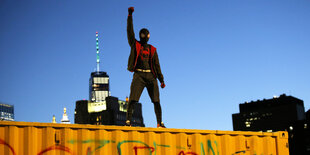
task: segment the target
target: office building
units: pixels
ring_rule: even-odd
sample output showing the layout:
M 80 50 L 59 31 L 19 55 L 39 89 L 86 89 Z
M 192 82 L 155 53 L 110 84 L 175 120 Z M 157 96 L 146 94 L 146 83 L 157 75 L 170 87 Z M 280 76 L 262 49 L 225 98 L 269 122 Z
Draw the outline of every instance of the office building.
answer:
M 14 121 L 14 106 L 12 105 L 0 103 L 0 120 L 7 121 Z
M 239 104 L 240 113 L 232 115 L 233 119 L 233 126 L 234 130 L 249 131 L 283 131 L 289 129 L 290 125 L 294 124 L 294 122 L 298 121 L 305 120 L 305 112 L 304 105 L 303 101 L 294 97 L 283 94 L 279 97 L 275 97 L 271 99 L 265 99 L 256 101 L 246 102 L 242 104 Z
M 240 113 L 234 114 L 232 115 L 233 123 L 233 127 L 234 131 L 261 131 L 266 132 L 283 131 L 287 131 L 289 134 L 289 146 L 291 155 L 298 155 L 308 153 L 310 154 L 310 149 L 307 152 L 306 145 L 309 145 L 308 148 L 310 148 L 309 143 L 310 142 L 306 143 L 307 139 L 309 142 L 309 131 L 303 101 L 299 99 L 292 96 L 287 96 L 284 94 L 279 97 L 274 97 L 271 99 L 266 99 L 248 102 L 243 103 L 239 105 Z
M 98 71 L 100 72 L 92 72 L 89 81 L 89 100 L 93 102 L 99 102 L 104 101 L 106 97 L 108 97 L 110 93 L 109 90 L 109 77 L 106 72 Z

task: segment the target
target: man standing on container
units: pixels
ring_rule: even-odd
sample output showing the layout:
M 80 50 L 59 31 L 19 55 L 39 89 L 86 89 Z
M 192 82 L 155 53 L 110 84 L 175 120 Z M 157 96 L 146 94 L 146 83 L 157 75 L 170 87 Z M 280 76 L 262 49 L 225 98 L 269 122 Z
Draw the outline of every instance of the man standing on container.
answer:
M 126 125 L 131 127 L 131 122 L 133 111 L 134 104 L 138 102 L 142 93 L 144 88 L 146 87 L 149 95 L 153 103 L 157 121 L 157 127 L 161 128 L 165 128 L 164 124 L 162 121 L 162 114 L 160 102 L 159 97 L 159 90 L 157 81 L 157 77 L 161 84 L 161 88 L 164 88 L 165 86 L 163 75 L 162 75 L 160 66 L 157 52 L 155 47 L 147 43 L 150 37 L 149 31 L 145 28 L 140 30 L 139 35 L 140 41 L 136 41 L 134 32 L 133 25 L 132 13 L 134 12 L 134 7 L 128 8 L 127 31 L 128 42 L 131 48 L 131 50 L 128 61 L 128 68 L 127 68 L 130 72 L 134 72 L 130 90 L 130 94 L 126 118 Z

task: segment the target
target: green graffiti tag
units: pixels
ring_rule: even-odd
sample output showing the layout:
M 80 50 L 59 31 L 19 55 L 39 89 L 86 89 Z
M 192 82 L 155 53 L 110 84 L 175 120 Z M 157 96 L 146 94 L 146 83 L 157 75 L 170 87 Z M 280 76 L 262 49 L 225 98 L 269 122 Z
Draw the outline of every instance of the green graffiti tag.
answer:
M 156 155 L 157 151 L 156 153 L 157 147 L 157 146 L 161 147 L 165 147 L 169 148 L 170 146 L 171 145 L 166 145 L 156 144 L 156 142 L 153 142 L 155 153 L 155 155 Z
M 216 155 L 215 150 L 213 149 L 211 140 L 209 140 L 207 141 L 208 151 L 208 155 L 210 154 L 210 151 L 212 151 L 212 155 Z M 200 144 L 201 148 L 201 154 L 204 155 L 205 155 L 205 152 L 203 143 Z M 214 140 L 215 147 L 216 145 L 217 155 L 219 155 L 218 146 L 217 142 L 215 141 Z
M 201 144 L 201 154 L 204 155 L 205 155 L 204 146 L 202 142 Z

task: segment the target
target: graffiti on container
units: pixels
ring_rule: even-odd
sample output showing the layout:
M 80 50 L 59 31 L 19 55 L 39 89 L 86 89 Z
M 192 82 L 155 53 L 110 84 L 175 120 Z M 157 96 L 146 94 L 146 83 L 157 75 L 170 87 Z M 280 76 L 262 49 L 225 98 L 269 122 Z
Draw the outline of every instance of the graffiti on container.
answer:
M 216 141 L 212 142 L 214 143 L 216 147 L 216 149 L 215 151 L 215 148 L 213 148 L 211 140 L 208 140 L 207 143 L 208 148 L 207 146 L 208 150 L 207 148 L 208 152 L 208 155 L 210 154 L 210 151 L 212 151 L 212 155 L 219 155 L 218 146 Z M 201 148 L 201 154 L 204 155 L 206 154 L 204 148 L 204 144 L 202 143 L 200 143 L 201 145 L 200 144 Z M 217 150 L 217 152 L 215 152 L 216 150 Z
M 247 152 L 244 150 L 242 151 L 238 151 L 231 155 L 245 154 Z
M 87 150 L 87 155 L 91 155 L 94 152 L 100 149 L 106 145 L 107 144 L 111 143 L 115 143 L 115 141 L 107 140 L 82 140 L 84 141 L 78 140 L 69 140 L 71 141 L 66 141 L 70 144 L 80 143 L 85 144 L 96 143 L 94 144 L 99 145 L 92 151 L 90 147 Z
M 132 144 L 133 146 L 133 150 L 135 155 L 139 155 L 139 150 L 147 150 L 149 155 L 155 155 L 158 153 L 156 152 L 158 147 L 171 148 L 171 145 L 166 145 L 158 144 L 155 142 L 153 142 L 153 146 L 151 146 L 146 143 L 142 141 L 136 140 L 123 140 L 125 141 L 121 141 L 116 144 L 118 153 L 118 155 L 122 155 L 123 150 L 122 150 L 121 146 L 125 144 Z M 67 142 L 72 144 L 79 143 L 84 143 L 82 144 L 89 143 L 96 143 L 100 145 L 97 147 L 92 151 L 88 147 L 87 155 L 89 155 L 100 149 L 106 145 L 107 144 L 112 143 L 116 143 L 115 141 L 107 140 L 89 140 L 81 141 L 71 140 Z M 176 155 L 198 155 L 198 153 L 190 151 L 183 151 L 187 149 L 184 147 L 176 146 L 173 148 L 180 149 L 182 150 Z M 217 149 L 217 153 L 218 154 L 215 154 L 215 150 L 212 146 L 210 139 L 208 142 L 208 153 L 209 155 L 211 150 L 213 154 L 212 155 L 218 155 L 219 153 Z M 201 146 L 203 151 L 201 154 L 201 155 L 205 155 L 203 143 L 201 143 Z M 215 140 L 214 143 L 216 145 L 216 149 L 217 147 L 217 143 Z
M 238 151 L 231 155 L 237 155 L 246 154 L 247 151 L 252 151 L 250 150 L 241 150 L 243 151 Z M 258 155 L 255 150 L 253 155 Z M 262 155 L 264 154 L 259 154 Z M 274 154 L 269 154 L 272 155 Z
M 68 153 L 73 155 L 74 154 L 71 150 L 70 148 L 60 145 L 55 145 L 51 146 L 43 150 L 36 155 L 42 155 L 47 152 L 49 151 L 56 150 L 60 150 Z
M 178 155 L 199 155 L 197 153 L 193 152 L 187 152 L 181 151 L 181 153 L 180 151 Z
M 8 147 L 10 151 L 11 151 L 13 155 L 16 155 L 14 150 L 9 144 L 4 141 L 5 140 L 0 139 L 0 144 L 1 144 Z
M 154 153 L 154 148 L 149 146 L 145 143 L 141 141 L 129 140 L 125 140 L 127 141 L 122 141 L 117 144 L 117 148 L 119 155 L 121 155 L 122 154 L 121 145 L 127 143 L 136 143 L 144 145 L 143 147 L 148 149 L 150 151 L 150 155 L 152 154 L 153 151 Z M 137 150 L 136 148 L 135 153 L 137 155 Z
M 122 150 L 122 146 L 126 144 L 128 144 L 132 145 L 132 150 L 134 153 L 134 155 L 139 155 L 139 153 L 143 152 L 150 155 L 156 155 L 159 148 L 168 149 L 177 149 L 178 151 L 179 152 L 175 155 L 219 155 L 218 145 L 217 141 L 213 141 L 209 140 L 206 141 L 206 148 L 203 142 L 200 143 L 200 153 L 194 152 L 189 149 L 187 151 L 186 147 L 178 146 L 174 146 L 162 144 L 158 144 L 154 141 L 152 145 L 149 145 L 146 143 L 142 141 L 136 140 L 125 140 L 117 142 L 113 140 L 93 140 L 89 139 L 91 140 L 70 140 L 66 142 L 70 145 L 79 144 L 87 144 L 96 146 L 93 150 L 92 147 L 88 146 L 86 151 L 86 155 L 90 155 L 102 149 L 107 145 L 111 145 L 112 144 L 116 145 L 116 150 L 117 148 L 118 155 L 122 155 L 122 152 L 124 152 L 127 150 Z M 48 152 L 51 151 L 56 150 L 65 152 L 74 155 L 75 153 L 69 148 L 67 144 L 66 145 L 66 146 L 55 144 L 44 149 L 38 153 L 36 154 L 39 155 L 43 155 Z M 13 147 L 6 142 L 4 140 L 0 139 L 0 145 L 3 145 L 8 148 L 8 149 L 13 155 L 17 155 L 16 154 Z M 246 152 L 251 150 L 241 150 L 243 151 L 238 151 L 232 154 L 233 155 L 237 155 L 246 154 Z M 126 148 L 131 148 L 129 147 L 123 147 L 123 149 Z M 253 154 L 256 155 L 256 153 Z
M 139 154 L 138 153 L 138 149 L 147 149 L 151 151 L 152 154 L 154 152 L 154 148 L 153 147 L 139 146 L 135 146 L 134 149 L 135 155 Z

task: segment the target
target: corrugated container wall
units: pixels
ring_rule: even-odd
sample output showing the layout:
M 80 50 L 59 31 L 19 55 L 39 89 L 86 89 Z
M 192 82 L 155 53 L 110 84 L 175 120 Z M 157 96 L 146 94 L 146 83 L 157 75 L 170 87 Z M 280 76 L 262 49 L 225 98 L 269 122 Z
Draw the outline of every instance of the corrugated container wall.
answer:
M 287 132 L 276 132 L 272 133 L 258 132 L 219 131 L 201 130 L 173 129 L 146 128 L 138 127 L 105 126 L 68 124 L 38 123 L 13 122 L 0 121 L 0 155 L 92 155 L 289 155 L 288 144 L 288 136 Z

